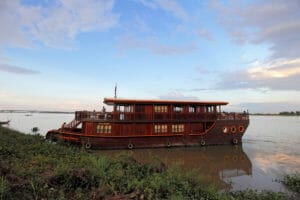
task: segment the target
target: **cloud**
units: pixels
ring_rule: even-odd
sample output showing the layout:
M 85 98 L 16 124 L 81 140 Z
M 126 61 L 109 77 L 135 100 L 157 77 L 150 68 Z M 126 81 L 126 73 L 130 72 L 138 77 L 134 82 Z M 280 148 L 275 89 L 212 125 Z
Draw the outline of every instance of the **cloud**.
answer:
M 224 26 L 231 37 L 240 44 L 248 43 L 257 44 L 264 44 L 269 45 L 272 55 L 271 59 L 286 58 L 292 59 L 300 57 L 300 33 L 300 2 L 297 0 L 291 0 L 287 1 L 283 0 L 273 0 L 272 2 L 268 1 L 251 1 L 251 3 L 246 3 L 239 1 L 235 1 L 226 5 L 216 2 L 212 3 L 212 8 L 219 13 L 219 21 Z
M 159 96 L 159 99 L 163 99 L 176 100 L 199 100 L 199 98 L 195 96 L 189 95 L 185 95 L 178 91 L 171 91 L 166 94 Z
M 27 75 L 36 74 L 40 73 L 40 72 L 33 70 L 21 67 L 11 65 L 7 64 L 0 64 L 0 71 L 2 71 L 15 74 L 22 74 Z
M 189 44 L 185 44 L 180 46 L 170 45 L 160 43 L 156 38 L 150 37 L 143 39 L 138 39 L 132 36 L 125 36 L 120 38 L 119 37 L 118 48 L 120 53 L 122 53 L 126 50 L 131 49 L 141 49 L 149 51 L 154 54 L 161 55 L 172 55 L 183 54 L 193 52 L 197 50 L 197 46 L 193 43 Z
M 249 69 L 230 72 L 224 73 L 222 79 L 217 85 L 217 89 L 238 89 L 242 88 L 247 89 L 255 89 L 280 90 L 289 90 L 300 91 L 300 59 L 280 59 L 275 61 L 267 62 L 262 63 L 258 62 L 253 63 Z
M 193 52 L 196 50 L 197 50 L 197 46 L 194 44 L 189 44 L 181 46 L 172 46 L 161 44 L 156 44 L 158 43 L 150 45 L 150 49 L 152 53 L 157 54 L 163 55 L 178 54 L 183 54 Z
M 300 91 L 300 33 L 300 2 L 297 0 L 283 1 L 285 0 L 275 0 L 271 2 L 267 1 L 251 1 L 253 2 L 236 1 L 224 4 L 216 1 L 211 4 L 212 8 L 219 13 L 219 21 L 224 27 L 233 40 L 239 44 L 267 45 L 270 51 L 270 56 L 263 61 L 257 60 L 253 63 L 247 65 L 248 69 L 224 73 L 222 79 L 217 86 L 218 89 L 238 89 L 242 88 L 259 89 L 262 91 L 277 90 L 289 90 Z
M 151 9 L 161 9 L 167 12 L 172 14 L 175 17 L 182 20 L 187 20 L 188 18 L 188 16 L 184 9 L 174 0 L 152 0 L 148 1 L 144 0 L 136 0 L 136 2 L 138 2 L 147 7 Z
M 204 74 L 209 74 L 216 73 L 216 71 L 215 70 L 211 70 L 211 68 L 204 67 L 202 66 L 198 66 L 200 67 L 196 67 L 195 70 L 197 73 Z
M 209 41 L 213 41 L 214 39 L 212 34 L 206 29 L 201 29 L 197 31 L 197 34 L 201 37 Z
M 87 1 L 76 0 L 72 1 L 68 0 L 59 0 L 53 1 L 46 7 L 39 5 L 32 5 L 24 4 L 19 0 L 12 0 L 10 1 L 1 1 L 0 6 L 0 24 L 1 28 L 0 35 L 0 47 L 6 46 L 21 47 L 32 47 L 34 42 L 38 41 L 50 47 L 61 47 L 73 40 L 80 32 L 99 31 L 104 31 L 117 25 L 118 21 L 118 16 L 112 12 L 114 1 L 110 0 L 85 0 Z
M 184 20 L 188 19 L 188 15 L 187 14 L 184 10 L 176 1 L 170 0 L 156 0 L 156 3 L 163 9 L 171 13 L 176 17 L 180 19 Z
M 21 9 L 21 6 L 18 0 L 12 0 L 10 1 L 0 1 L 0 28 L 1 26 L 0 35 L 0 48 L 7 45 L 18 47 L 28 47 L 32 46 L 31 40 L 28 39 L 28 36 L 25 35 L 22 29 L 25 25 L 26 24 L 22 25 L 22 21 L 25 16 L 24 9 Z M 24 14 L 23 14 L 19 12 L 23 12 Z

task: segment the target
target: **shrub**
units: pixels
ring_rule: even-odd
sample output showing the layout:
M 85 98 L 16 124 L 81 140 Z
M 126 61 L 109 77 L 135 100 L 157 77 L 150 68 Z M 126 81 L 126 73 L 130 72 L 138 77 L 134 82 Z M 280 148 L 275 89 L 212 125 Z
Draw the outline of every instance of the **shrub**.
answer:
M 286 175 L 284 176 L 282 181 L 283 183 L 284 184 L 291 190 L 295 192 L 300 193 L 300 174 L 298 173 L 294 173 L 296 174 Z
M 52 187 L 57 188 L 63 188 L 67 191 L 75 191 L 79 189 L 81 189 L 85 190 L 90 189 L 93 187 L 98 187 L 99 185 L 99 177 L 91 173 L 91 171 L 85 168 L 81 168 L 83 169 L 74 169 L 70 170 L 68 169 L 60 172 L 52 177 L 49 182 Z
M 0 179 L 0 200 L 6 199 L 7 190 L 8 190 L 7 182 L 3 176 L 1 176 Z

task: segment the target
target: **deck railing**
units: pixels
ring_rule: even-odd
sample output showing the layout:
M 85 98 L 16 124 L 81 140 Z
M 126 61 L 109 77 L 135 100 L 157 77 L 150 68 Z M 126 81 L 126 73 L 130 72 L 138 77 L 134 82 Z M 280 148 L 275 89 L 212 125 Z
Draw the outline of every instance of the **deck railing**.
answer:
M 248 112 L 240 113 L 228 113 L 224 112 L 220 113 L 161 113 L 147 114 L 143 113 L 125 112 L 100 112 L 80 111 L 75 112 L 75 119 L 80 121 L 87 120 L 97 120 L 104 121 L 108 120 L 119 121 L 188 121 L 203 121 L 212 120 L 210 121 L 219 120 L 248 120 L 249 116 Z
M 249 120 L 249 113 L 247 112 L 240 113 L 232 112 L 234 113 L 221 112 L 223 113 L 218 113 L 218 120 Z

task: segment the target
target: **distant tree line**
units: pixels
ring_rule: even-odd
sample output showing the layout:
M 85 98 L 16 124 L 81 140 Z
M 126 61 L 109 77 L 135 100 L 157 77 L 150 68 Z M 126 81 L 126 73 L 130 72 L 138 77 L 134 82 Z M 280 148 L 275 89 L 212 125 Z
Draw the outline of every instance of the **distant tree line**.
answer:
M 292 116 L 290 115 L 295 116 L 300 116 L 300 111 L 293 111 L 287 112 L 289 111 L 282 111 L 284 112 L 280 112 L 279 115 L 285 115 Z

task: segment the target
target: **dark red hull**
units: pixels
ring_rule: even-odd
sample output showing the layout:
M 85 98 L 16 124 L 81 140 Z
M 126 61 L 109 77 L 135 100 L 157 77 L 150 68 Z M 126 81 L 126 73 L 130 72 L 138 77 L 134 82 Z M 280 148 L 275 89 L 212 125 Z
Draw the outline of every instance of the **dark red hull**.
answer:
M 249 123 L 249 120 L 217 120 L 211 128 L 204 133 L 194 134 L 187 133 L 179 134 L 150 135 L 141 135 L 119 136 L 107 136 L 92 134 L 83 133 L 78 132 L 81 130 L 73 131 L 65 129 L 52 130 L 47 133 L 46 138 L 53 141 L 59 141 L 77 145 L 81 146 L 88 149 L 90 148 L 97 149 L 123 149 L 144 148 L 167 147 L 195 146 L 235 144 L 242 144 L 242 137 L 245 132 Z M 235 130 L 229 130 L 225 134 L 223 130 L 225 127 L 233 127 L 233 126 L 237 127 Z M 239 129 L 239 127 L 243 127 Z

